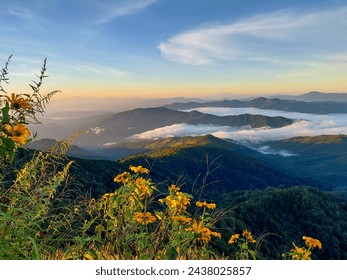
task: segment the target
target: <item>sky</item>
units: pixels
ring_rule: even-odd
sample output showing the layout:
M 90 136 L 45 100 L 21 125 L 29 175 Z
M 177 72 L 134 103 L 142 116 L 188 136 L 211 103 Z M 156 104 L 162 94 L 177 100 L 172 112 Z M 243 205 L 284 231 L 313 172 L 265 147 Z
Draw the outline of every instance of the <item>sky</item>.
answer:
M 311 91 L 332 92 L 347 92 L 347 0 L 278 0 L 274 1 L 254 0 L 65 0 L 0 0 L 0 62 L 4 63 L 9 55 L 13 55 L 9 68 L 10 84 L 4 88 L 10 92 L 30 92 L 29 84 L 39 72 L 44 58 L 47 58 L 47 77 L 43 90 L 62 90 L 61 97 L 81 96 L 107 97 L 206 97 L 222 95 L 234 95 L 299 94 Z

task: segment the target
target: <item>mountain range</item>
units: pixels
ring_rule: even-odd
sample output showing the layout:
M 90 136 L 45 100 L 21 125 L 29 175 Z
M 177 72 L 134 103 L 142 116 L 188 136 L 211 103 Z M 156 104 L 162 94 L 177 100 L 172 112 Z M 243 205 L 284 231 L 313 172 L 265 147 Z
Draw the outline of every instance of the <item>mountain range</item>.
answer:
M 218 107 L 241 108 L 246 108 L 251 107 L 260 109 L 275 110 L 293 112 L 316 114 L 347 114 L 347 104 L 343 102 L 329 101 L 310 101 L 312 102 L 304 101 L 291 100 L 276 98 L 271 99 L 263 97 L 258 97 L 247 101 L 235 100 L 210 101 L 208 102 L 198 102 L 174 103 L 166 105 L 165 107 L 176 110 L 188 110 L 196 108 L 207 107 Z
M 193 137 L 173 137 L 155 140 L 144 140 L 119 144 L 115 146 L 91 151 L 74 145 L 68 154 L 73 157 L 91 159 L 89 160 L 79 160 L 75 162 L 83 162 L 88 166 L 93 162 L 91 171 L 87 167 L 81 168 L 89 174 L 98 173 L 109 180 L 101 189 L 113 188 L 112 179 L 115 174 L 105 174 L 105 169 L 113 172 L 126 170 L 129 165 L 143 165 L 151 168 L 151 173 L 157 182 L 174 183 L 178 181 L 185 182 L 186 186 L 201 185 L 205 175 L 209 173 L 207 183 L 213 186 L 212 194 L 219 195 L 225 192 L 243 189 L 260 189 L 270 186 L 276 187 L 280 186 L 307 185 L 324 190 L 330 190 L 346 191 L 347 169 L 346 171 L 347 155 L 341 151 L 347 148 L 345 136 L 329 136 L 296 138 L 264 143 L 257 146 L 248 147 L 233 141 L 220 139 L 210 135 Z M 40 140 L 36 148 L 53 143 L 49 140 Z M 116 161 L 96 161 L 96 159 L 116 159 Z M 266 154 L 262 145 L 269 147 Z M 35 141 L 27 146 L 34 148 Z M 88 186 L 92 188 L 93 184 L 89 182 Z M 288 156 L 283 156 L 285 150 Z M 99 186 L 101 180 L 96 180 Z
M 257 186 L 259 187 L 296 184 L 304 184 L 327 190 L 345 190 L 347 177 L 347 170 L 346 139 L 344 135 L 324 135 L 313 137 L 296 137 L 273 141 L 257 142 L 236 142 L 230 139 L 220 139 L 211 135 L 198 137 L 155 137 L 156 130 L 165 128 L 168 133 L 178 124 L 186 124 L 198 127 L 201 131 L 198 135 L 208 134 L 203 132 L 206 126 L 245 128 L 243 133 L 249 133 L 247 128 L 260 129 L 269 135 L 277 129 L 287 127 L 291 128 L 294 120 L 280 116 L 273 117 L 248 114 L 219 116 L 197 111 L 178 111 L 196 106 L 249 106 L 267 108 L 298 111 L 302 109 L 314 111 L 318 108 L 341 108 L 344 103 L 332 102 L 307 102 L 291 100 L 269 99 L 263 97 L 246 101 L 235 100 L 227 101 L 174 103 L 165 107 L 139 108 L 123 112 L 102 114 L 75 119 L 60 121 L 59 125 L 48 125 L 49 131 L 54 135 L 53 131 L 61 135 L 70 130 L 86 130 L 85 134 L 81 135 L 68 153 L 76 158 L 115 160 L 129 163 L 134 160 L 142 163 L 162 161 L 166 172 L 156 169 L 162 181 L 165 177 L 174 180 L 186 173 L 191 184 L 198 174 L 193 172 L 192 166 L 199 164 L 200 172 L 206 163 L 201 163 L 207 156 L 212 161 L 216 160 L 223 169 L 227 169 L 231 166 L 239 166 L 242 170 L 235 171 L 233 176 L 235 182 L 240 182 L 238 186 L 223 179 L 221 185 L 232 185 L 231 189 Z M 52 139 L 42 139 L 28 144 L 27 148 L 38 149 L 46 149 L 55 143 Z M 266 170 L 271 170 L 270 180 L 258 175 L 267 173 Z M 175 170 L 170 173 L 166 161 L 170 164 L 175 163 Z M 141 136 L 149 131 L 155 136 L 149 138 Z M 321 93 L 311 92 L 305 96 L 321 96 Z M 223 178 L 222 174 L 218 174 L 217 178 Z M 250 180 L 241 180 L 242 176 Z M 236 156 L 239 161 L 232 161 Z M 231 170 L 224 170 L 229 175 Z M 199 160 L 195 157 L 200 154 Z
M 201 113 L 196 111 L 188 112 L 184 112 L 170 109 L 163 107 L 156 107 L 154 108 L 140 108 L 128 111 L 113 114 L 82 125 L 75 130 L 86 130 L 86 134 L 80 136 L 76 144 L 83 147 L 101 147 L 105 145 L 110 146 L 117 143 L 126 141 L 128 138 L 147 131 L 176 124 L 209 125 L 235 127 L 249 126 L 254 128 L 267 127 L 277 128 L 292 124 L 293 120 L 281 116 L 271 117 L 260 115 L 245 114 L 233 116 L 218 116 Z
M 311 102 L 322 102 L 326 101 L 337 102 L 347 102 L 347 93 L 324 93 L 316 91 L 312 91 L 307 93 L 298 95 L 276 95 L 269 97 L 272 98 L 276 98 L 290 100 L 304 101 Z

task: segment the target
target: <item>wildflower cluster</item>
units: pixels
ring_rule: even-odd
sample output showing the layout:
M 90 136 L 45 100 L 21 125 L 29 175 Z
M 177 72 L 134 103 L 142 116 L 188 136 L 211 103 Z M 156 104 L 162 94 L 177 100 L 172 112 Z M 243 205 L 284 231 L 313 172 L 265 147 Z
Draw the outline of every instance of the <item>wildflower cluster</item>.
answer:
M 198 201 L 197 203 L 196 201 L 196 206 L 199 207 L 205 207 L 209 209 L 216 209 L 216 204 L 214 203 L 207 203 L 206 201 L 202 202 Z
M 33 92 L 29 94 L 8 93 L 1 84 L 3 82 L 8 83 L 7 73 L 8 75 L 8 67 L 11 57 L 11 55 L 0 72 L 0 153 L 0 162 L 4 168 L 4 163 L 11 163 L 18 147 L 27 143 L 31 138 L 31 133 L 27 126 L 30 123 L 39 122 L 36 117 L 36 114 L 44 112 L 45 105 L 57 91 L 54 91 L 45 95 L 40 95 L 40 89 L 43 79 L 48 76 L 45 75 L 46 69 L 46 59 L 44 61 L 38 82 L 33 82 L 34 84 L 30 85 Z
M 251 257 L 256 260 L 256 251 L 255 249 L 251 249 L 251 244 L 255 244 L 258 241 L 254 239 L 251 233 L 246 229 L 242 232 L 241 236 L 239 233 L 231 235 L 231 236 L 228 242 L 230 245 L 237 244 L 238 246 L 238 250 L 235 255 L 236 259 L 243 260 L 247 260 Z
M 295 247 L 288 252 L 281 255 L 285 259 L 290 258 L 288 259 L 299 260 L 311 260 L 312 250 L 316 248 L 321 249 L 322 249 L 322 245 L 320 241 L 316 239 L 310 237 L 304 236 L 302 238 L 305 242 L 305 247 L 301 247 L 297 246 L 293 241 L 293 247 Z
M 211 238 L 211 236 L 215 236 L 216 237 L 221 238 L 221 234 L 217 232 L 213 231 L 212 231 L 208 228 L 203 226 L 203 221 L 198 222 L 195 220 L 193 220 L 193 223 L 191 227 L 190 228 L 186 228 L 185 231 L 192 232 L 192 233 L 197 235 L 198 239 L 201 240 L 206 243 L 210 242 Z
M 318 247 L 320 249 L 322 249 L 322 245 L 320 241 L 317 239 L 312 238 L 310 237 L 304 236 L 302 237 L 305 242 L 305 245 L 310 249 L 314 249 Z
M 207 210 L 201 215 L 192 216 L 188 210 L 191 205 L 192 196 L 184 192 L 177 185 L 169 185 L 167 195 L 159 199 L 154 196 L 154 192 L 160 193 L 147 175 L 150 171 L 142 166 L 130 166 L 128 170 L 116 175 L 113 181 L 120 185 L 116 192 L 104 194 L 100 199 L 92 201 L 87 209 L 89 214 L 85 222 L 81 240 L 93 240 L 88 246 L 76 244 L 64 252 L 66 258 L 105 259 L 198 259 L 210 257 L 210 250 L 208 246 L 213 237 L 221 238 L 221 234 L 212 230 L 214 222 Z M 217 208 L 215 204 L 209 204 L 204 201 L 195 203 L 208 210 Z M 82 253 L 81 248 L 86 248 Z

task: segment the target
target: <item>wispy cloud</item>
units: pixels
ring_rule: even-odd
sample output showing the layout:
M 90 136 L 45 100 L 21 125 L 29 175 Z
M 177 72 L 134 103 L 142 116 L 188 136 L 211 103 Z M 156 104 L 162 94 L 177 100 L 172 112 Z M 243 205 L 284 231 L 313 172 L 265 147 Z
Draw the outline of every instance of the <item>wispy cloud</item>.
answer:
M 275 57 L 290 57 L 293 53 L 302 55 L 327 53 L 344 50 L 347 43 L 347 38 L 346 34 L 347 26 L 347 7 L 343 7 L 337 10 L 313 12 L 309 13 L 297 13 L 292 10 L 284 10 L 267 14 L 258 15 L 238 22 L 223 24 L 206 24 L 197 28 L 178 34 L 159 44 L 158 47 L 161 52 L 163 57 L 169 60 L 187 64 L 203 65 L 216 60 L 231 60 L 236 59 L 253 60 L 267 60 L 271 61 Z
M 269 146 L 262 146 L 262 147 L 255 149 L 259 152 L 266 155 L 270 154 L 275 155 L 279 155 L 285 157 L 294 156 L 297 154 L 294 154 L 286 150 L 282 150 L 274 149 Z
M 71 68 L 75 71 L 91 74 L 91 75 L 104 76 L 116 78 L 124 77 L 130 75 L 130 73 L 125 71 L 120 70 L 112 67 L 109 67 L 97 65 L 77 64 L 70 65 L 70 69 Z
M 41 17 L 37 14 L 31 9 L 27 7 L 23 6 L 14 6 L 8 8 L 7 12 L 9 15 L 17 17 L 28 21 L 34 24 L 46 23 L 47 21 L 43 18 Z
M 92 23 L 97 24 L 101 24 L 106 23 L 116 18 L 128 15 L 134 14 L 140 12 L 145 9 L 149 6 L 157 2 L 159 0 L 124 0 L 122 1 L 116 1 L 111 3 L 113 4 L 109 5 L 105 5 L 104 8 L 102 15 L 96 20 Z

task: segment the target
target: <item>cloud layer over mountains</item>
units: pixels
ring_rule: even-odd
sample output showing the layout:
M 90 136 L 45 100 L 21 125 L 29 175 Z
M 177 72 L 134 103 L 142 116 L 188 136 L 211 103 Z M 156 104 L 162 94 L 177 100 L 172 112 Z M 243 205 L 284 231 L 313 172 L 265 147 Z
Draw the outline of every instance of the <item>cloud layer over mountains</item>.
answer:
M 279 128 L 273 128 L 265 127 L 261 128 L 241 127 L 237 127 L 206 125 L 176 124 L 147 131 L 139 134 L 134 135 L 129 139 L 153 139 L 177 136 L 195 136 L 207 134 L 211 134 L 217 137 L 231 139 L 242 142 L 256 142 L 282 139 L 299 136 L 315 136 L 325 134 L 337 135 L 340 134 L 347 134 L 347 115 L 342 114 L 319 115 L 300 113 L 279 111 L 273 110 L 264 110 L 253 108 L 218 108 L 217 107 L 199 108 L 193 110 L 220 116 L 245 114 L 246 113 L 263 115 L 268 116 L 281 116 L 296 120 L 293 124 Z

